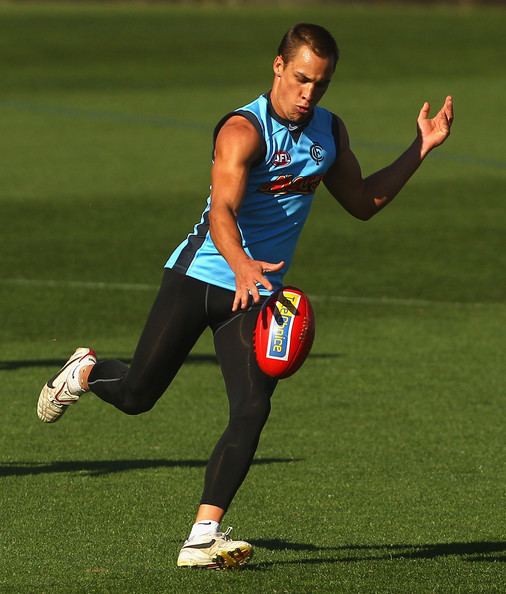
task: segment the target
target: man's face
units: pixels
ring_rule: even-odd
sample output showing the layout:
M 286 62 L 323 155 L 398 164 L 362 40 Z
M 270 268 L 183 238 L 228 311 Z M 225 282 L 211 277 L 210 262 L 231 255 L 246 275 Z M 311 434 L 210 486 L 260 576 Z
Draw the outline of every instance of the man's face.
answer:
M 310 116 L 314 107 L 320 100 L 326 91 L 333 75 L 334 61 L 332 57 L 323 58 L 316 55 L 308 46 L 301 45 L 292 59 L 285 63 L 281 55 L 275 58 L 273 66 L 275 77 L 271 97 L 275 108 L 281 116 L 294 122 L 301 122 Z

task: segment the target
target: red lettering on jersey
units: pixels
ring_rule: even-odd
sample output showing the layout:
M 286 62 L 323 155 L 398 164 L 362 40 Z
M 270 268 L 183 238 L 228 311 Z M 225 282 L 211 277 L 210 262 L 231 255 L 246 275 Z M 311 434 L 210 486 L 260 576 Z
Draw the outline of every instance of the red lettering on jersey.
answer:
M 322 175 L 300 176 L 294 176 L 291 174 L 278 176 L 275 179 L 260 186 L 259 191 L 268 194 L 279 194 L 283 195 L 290 194 L 301 194 L 305 195 L 312 194 L 315 192 L 323 177 Z

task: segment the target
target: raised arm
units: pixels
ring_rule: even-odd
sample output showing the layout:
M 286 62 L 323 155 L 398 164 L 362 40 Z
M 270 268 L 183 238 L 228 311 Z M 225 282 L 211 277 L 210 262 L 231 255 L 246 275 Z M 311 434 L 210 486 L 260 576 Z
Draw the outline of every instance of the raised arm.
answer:
M 236 289 L 232 310 L 245 309 L 249 306 L 250 296 L 256 304 L 260 299 L 257 283 L 262 284 L 267 290 L 272 290 L 272 285 L 263 273 L 282 269 L 284 262 L 272 263 L 254 260 L 247 255 L 242 246 L 241 236 L 237 223 L 237 218 L 244 196 L 250 167 L 260 155 L 262 150 L 260 138 L 253 125 L 242 116 L 232 116 L 222 127 L 216 139 L 214 162 L 212 170 L 211 206 L 209 216 L 211 236 L 216 247 L 227 261 L 235 275 Z
M 430 107 L 426 101 L 420 111 L 417 121 L 417 135 L 413 143 L 395 162 L 364 179 L 358 161 L 350 147 L 349 138 L 344 124 L 340 121 L 340 154 L 324 178 L 324 183 L 330 192 L 350 214 L 365 221 L 373 216 L 393 199 L 417 169 L 430 151 L 444 142 L 449 135 L 453 119 L 453 102 L 451 97 L 447 97 L 443 106 L 433 119 L 428 118 Z

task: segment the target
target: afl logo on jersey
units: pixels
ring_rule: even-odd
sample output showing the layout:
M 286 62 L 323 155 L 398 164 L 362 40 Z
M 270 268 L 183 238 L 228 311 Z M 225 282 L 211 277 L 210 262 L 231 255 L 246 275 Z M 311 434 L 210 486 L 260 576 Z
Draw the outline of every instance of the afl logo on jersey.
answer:
M 310 151 L 310 155 L 317 165 L 318 165 L 323 161 L 324 157 L 324 151 L 323 147 L 319 144 L 315 143 L 311 146 Z
M 291 163 L 291 157 L 289 153 L 285 151 L 278 151 L 274 154 L 270 164 L 276 167 L 285 166 Z

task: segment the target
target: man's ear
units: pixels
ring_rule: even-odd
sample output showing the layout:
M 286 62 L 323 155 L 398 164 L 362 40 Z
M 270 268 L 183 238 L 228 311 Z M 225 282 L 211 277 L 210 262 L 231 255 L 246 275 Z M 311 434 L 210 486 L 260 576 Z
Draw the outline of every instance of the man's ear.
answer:
M 281 77 L 280 76 L 282 75 L 285 65 L 284 61 L 282 57 L 282 56 L 279 55 L 275 57 L 273 64 L 273 69 L 275 76 Z

